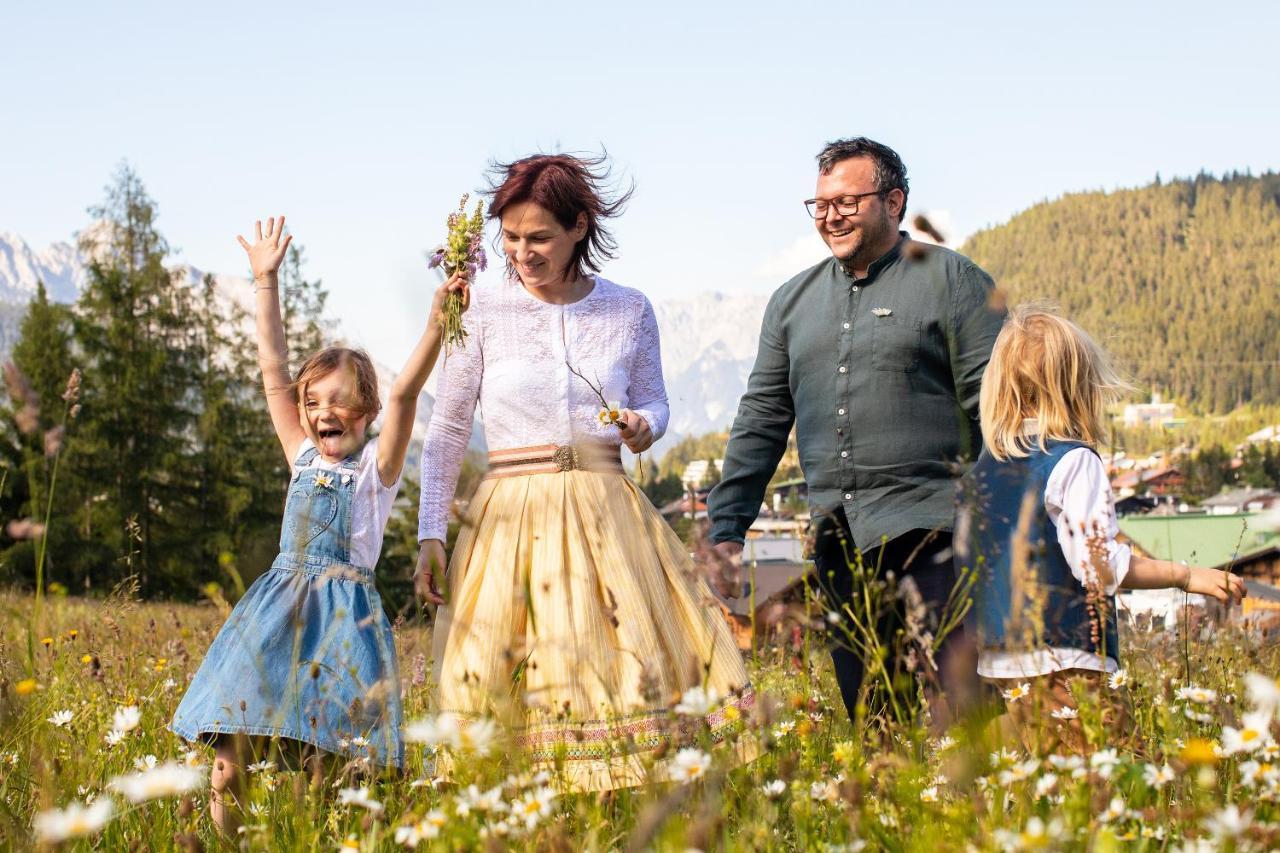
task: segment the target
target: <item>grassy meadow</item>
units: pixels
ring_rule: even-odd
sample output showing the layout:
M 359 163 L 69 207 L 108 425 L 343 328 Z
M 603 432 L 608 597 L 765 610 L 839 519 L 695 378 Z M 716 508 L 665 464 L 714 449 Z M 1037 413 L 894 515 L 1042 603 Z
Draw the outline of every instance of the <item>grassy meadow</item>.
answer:
M 389 849 L 489 850 L 986 850 L 990 849 L 1261 850 L 1280 847 L 1280 749 L 1272 739 L 1271 714 L 1280 709 L 1280 658 L 1273 642 L 1226 627 L 1201 626 L 1186 638 L 1170 633 L 1126 634 L 1125 672 L 1105 689 L 1121 692 L 1133 709 L 1134 726 L 1122 746 L 1099 730 L 1096 702 L 1082 701 L 1079 715 L 1098 750 L 1085 759 L 1062 755 L 1032 756 L 994 736 L 995 724 L 929 737 L 921 724 L 846 720 L 819 636 L 798 635 L 791 646 L 756 655 L 751 668 L 761 698 L 746 735 L 761 740 L 762 756 L 748 766 L 725 771 L 716 752 L 694 740 L 682 746 L 677 763 L 689 783 L 653 785 L 606 797 L 558 794 L 548 778 L 528 773 L 497 731 L 408 746 L 404 776 L 364 776 L 356 765 L 334 766 L 322 777 L 288 772 L 265 761 L 251 770 L 241 850 Z M 223 602 L 199 606 L 137 602 L 124 592 L 100 601 L 53 595 L 42 601 L 31 673 L 27 640 L 34 609 L 30 595 L 0 592 L 0 845 L 12 850 L 66 843 L 79 849 L 194 850 L 223 848 L 207 817 L 209 749 L 190 747 L 164 728 L 227 610 Z M 438 735 L 445 726 L 429 714 L 429 632 L 424 625 L 396 625 L 407 720 Z M 432 778 L 427 758 L 438 747 L 461 753 L 460 774 L 446 783 Z

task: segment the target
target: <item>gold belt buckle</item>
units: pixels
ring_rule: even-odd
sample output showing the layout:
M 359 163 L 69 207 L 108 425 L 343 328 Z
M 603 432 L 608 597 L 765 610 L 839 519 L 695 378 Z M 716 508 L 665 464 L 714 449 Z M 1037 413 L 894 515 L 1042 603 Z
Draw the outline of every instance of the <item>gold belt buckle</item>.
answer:
M 559 471 L 564 472 L 580 469 L 580 460 L 576 448 L 569 446 L 558 446 L 554 452 L 551 461 L 556 464 Z

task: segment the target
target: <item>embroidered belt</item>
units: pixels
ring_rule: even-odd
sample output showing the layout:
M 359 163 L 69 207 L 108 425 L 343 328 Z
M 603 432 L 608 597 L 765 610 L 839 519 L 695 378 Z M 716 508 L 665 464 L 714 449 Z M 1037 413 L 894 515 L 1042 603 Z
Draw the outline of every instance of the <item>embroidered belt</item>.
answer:
M 547 445 L 494 451 L 489 454 L 489 469 L 485 478 L 509 477 L 545 473 L 559 473 L 579 470 L 603 473 L 624 473 L 619 447 L 592 443 L 591 445 Z

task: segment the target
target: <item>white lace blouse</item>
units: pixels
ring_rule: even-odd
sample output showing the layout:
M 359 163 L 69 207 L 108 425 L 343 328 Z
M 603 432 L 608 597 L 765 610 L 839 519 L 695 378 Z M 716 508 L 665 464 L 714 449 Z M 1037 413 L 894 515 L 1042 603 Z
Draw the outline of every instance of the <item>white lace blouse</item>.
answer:
M 463 324 L 468 332 L 464 347 L 454 349 L 445 359 L 435 406 L 423 448 L 419 540 L 445 538 L 449 512 L 463 458 L 469 442 L 476 404 L 480 404 L 487 446 L 492 451 L 535 446 L 595 442 L 621 445 L 618 428 L 599 422 L 600 400 L 587 383 L 570 372 L 570 366 L 603 390 L 605 399 L 637 413 L 647 421 L 656 440 L 664 434 L 670 416 L 659 351 L 659 334 L 653 308 L 642 293 L 595 276 L 593 290 L 578 302 L 566 305 L 547 304 L 528 293 L 517 280 L 504 280 L 496 286 L 476 286 Z

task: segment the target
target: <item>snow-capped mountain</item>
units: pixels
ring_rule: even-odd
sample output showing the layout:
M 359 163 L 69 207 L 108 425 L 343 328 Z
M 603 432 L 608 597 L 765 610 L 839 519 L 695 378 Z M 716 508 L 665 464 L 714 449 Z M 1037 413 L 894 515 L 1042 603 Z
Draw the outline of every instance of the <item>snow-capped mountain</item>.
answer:
M 689 298 L 655 302 L 654 307 L 661 335 L 663 367 L 671 409 L 671 419 L 668 435 L 655 450 L 656 455 L 680 437 L 727 429 L 731 424 L 755 358 L 760 325 L 769 295 L 756 293 L 733 294 L 710 292 Z
M 692 297 L 655 302 L 654 306 L 662 339 L 662 356 L 672 414 L 667 436 L 653 451 L 655 457 L 680 437 L 728 428 L 731 423 L 755 356 L 760 323 L 769 295 L 706 293 Z M 19 235 L 0 232 L 0 361 L 8 355 L 26 305 L 35 294 L 37 283 L 43 278 L 52 300 L 73 302 L 86 279 L 84 257 L 70 243 L 59 243 L 43 251 L 35 251 Z M 253 292 L 251 281 L 241 276 L 214 274 L 218 297 L 245 310 L 246 331 L 252 332 Z M 424 391 L 418 408 L 415 435 L 421 438 L 430 419 L 435 399 Z M 187 264 L 176 268 L 183 281 L 196 287 L 206 273 Z M 385 396 L 397 371 L 378 363 L 380 386 Z M 473 448 L 483 449 L 483 431 L 474 430 Z M 334 337 L 342 338 L 341 326 L 334 324 Z

